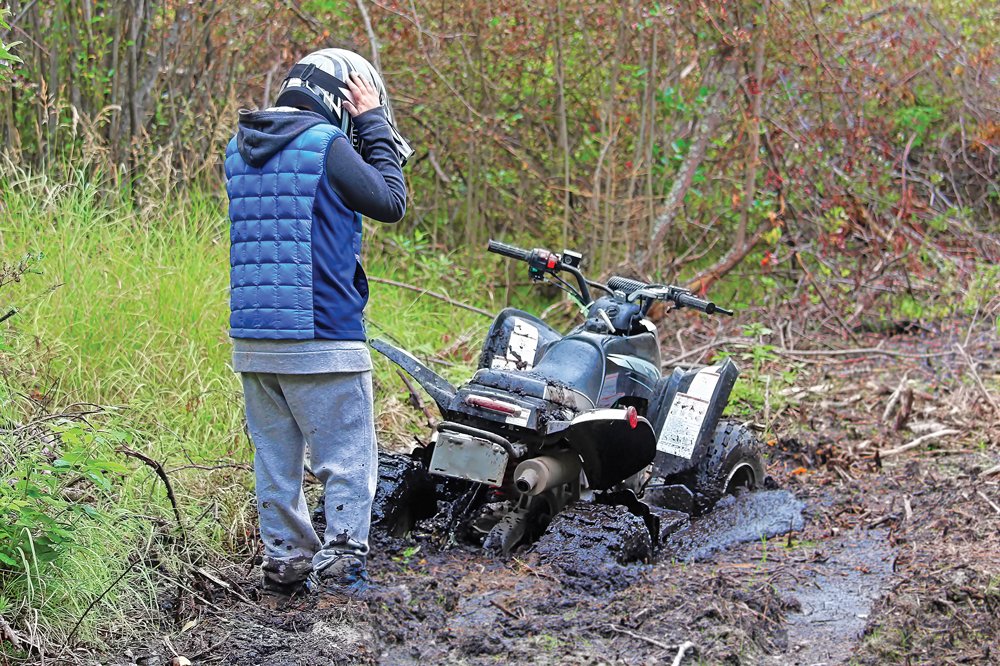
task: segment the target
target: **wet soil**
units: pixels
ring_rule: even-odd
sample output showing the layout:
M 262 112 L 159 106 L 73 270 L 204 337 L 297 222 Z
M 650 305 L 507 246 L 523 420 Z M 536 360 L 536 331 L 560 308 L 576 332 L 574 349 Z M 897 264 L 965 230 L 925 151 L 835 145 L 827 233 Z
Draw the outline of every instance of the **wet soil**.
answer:
M 694 560 L 707 561 L 720 551 L 738 544 L 763 540 L 793 531 L 801 531 L 804 526 L 803 510 L 806 506 L 786 490 L 763 490 L 724 497 L 710 512 L 691 521 L 689 526 L 673 533 L 667 540 L 662 557 L 688 562 Z
M 870 616 L 873 603 L 885 590 L 890 580 L 895 552 L 889 544 L 887 530 L 855 530 L 836 539 L 827 541 L 822 566 L 803 567 L 792 591 L 799 604 L 797 611 L 788 615 L 787 637 L 788 647 L 786 656 L 770 658 L 771 663 L 811 665 L 837 663 L 843 660 L 845 646 L 850 646 L 859 640 Z
M 772 402 L 772 429 L 782 435 L 767 442 L 768 470 L 778 488 L 725 499 L 713 512 L 691 520 L 675 519 L 655 563 L 616 557 L 631 540 L 595 546 L 574 528 L 504 561 L 458 547 L 442 548 L 429 540 L 392 539 L 376 548 L 369 565 L 378 588 L 362 602 L 311 595 L 278 610 L 262 607 L 247 565 L 218 565 L 219 576 L 239 583 L 245 600 L 223 590 L 154 637 L 121 648 L 101 660 L 106 663 L 165 664 L 177 653 L 197 663 L 306 665 L 338 663 L 429 664 L 672 664 L 681 644 L 692 643 L 681 664 L 983 664 L 1000 662 L 1000 510 L 1000 482 L 981 473 L 998 462 L 998 424 L 975 380 L 954 356 L 927 356 L 962 339 L 972 358 L 995 359 L 996 333 L 964 337 L 965 330 L 897 337 L 886 348 L 918 356 L 816 357 L 803 366 L 786 399 Z M 881 454 L 918 437 L 927 421 L 962 434 L 897 454 Z M 901 385 L 912 390 L 912 403 L 903 422 L 886 408 Z M 987 361 L 977 367 L 983 384 L 996 387 L 999 367 Z M 790 362 L 786 358 L 769 370 L 776 376 Z

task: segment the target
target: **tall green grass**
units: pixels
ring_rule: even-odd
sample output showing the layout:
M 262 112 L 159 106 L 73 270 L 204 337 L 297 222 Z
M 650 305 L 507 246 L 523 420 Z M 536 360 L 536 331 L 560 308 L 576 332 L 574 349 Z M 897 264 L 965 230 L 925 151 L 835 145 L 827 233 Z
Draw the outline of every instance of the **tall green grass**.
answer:
M 161 200 L 136 202 L 126 193 L 79 174 L 59 182 L 8 167 L 0 172 L 0 260 L 10 263 L 27 254 L 40 255 L 35 272 L 0 290 L 0 310 L 16 305 L 19 314 L 0 326 L 0 423 L 21 424 L 79 402 L 107 406 L 107 413 L 92 417 L 88 456 L 127 463 L 131 473 L 113 476 L 113 489 L 92 498 L 101 515 L 75 523 L 76 546 L 65 550 L 57 565 L 30 564 L 25 575 L 0 577 L 1 612 L 55 641 L 63 639 L 88 606 L 139 557 L 142 561 L 93 608 L 76 635 L 94 640 L 153 620 L 157 595 L 184 576 L 184 562 L 224 559 L 247 562 L 256 547 L 250 444 L 244 432 L 240 385 L 230 366 L 231 345 L 228 336 L 228 221 L 222 192 L 181 191 Z M 490 319 L 420 293 L 372 282 L 369 335 L 388 337 L 421 355 L 437 355 L 435 368 L 456 382 L 469 375 Z M 366 268 L 370 274 L 445 293 L 451 298 L 494 311 L 505 296 L 486 287 L 504 268 L 503 261 L 478 252 L 452 253 L 431 246 L 422 234 L 400 236 L 392 226 L 371 227 Z M 383 444 L 400 447 L 420 431 L 421 416 L 406 404 L 408 393 L 391 365 L 376 356 L 377 419 Z M 161 482 L 149 467 L 115 452 L 122 443 L 165 465 L 184 519 L 187 540 L 183 544 Z M 46 465 L 43 442 L 21 439 L 16 444 Z M 527 291 L 518 297 L 540 306 Z M 52 421 L 57 429 L 78 421 Z M 0 462 L 0 475 L 14 473 Z

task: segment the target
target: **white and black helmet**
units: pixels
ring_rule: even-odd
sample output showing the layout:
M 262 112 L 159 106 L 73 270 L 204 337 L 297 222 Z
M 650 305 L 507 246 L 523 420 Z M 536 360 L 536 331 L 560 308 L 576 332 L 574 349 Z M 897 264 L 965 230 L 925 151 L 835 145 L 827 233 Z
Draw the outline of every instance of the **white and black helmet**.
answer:
M 390 102 L 383 81 L 377 70 L 362 55 L 343 49 L 329 48 L 314 52 L 303 58 L 291 68 L 278 93 L 276 105 L 306 108 L 320 113 L 349 136 L 355 148 L 361 150 L 361 142 L 354 129 L 351 117 L 343 103 L 350 93 L 345 81 L 351 72 L 357 72 L 370 81 L 379 92 L 379 100 L 390 126 L 392 135 L 403 165 L 414 152 L 396 128 Z

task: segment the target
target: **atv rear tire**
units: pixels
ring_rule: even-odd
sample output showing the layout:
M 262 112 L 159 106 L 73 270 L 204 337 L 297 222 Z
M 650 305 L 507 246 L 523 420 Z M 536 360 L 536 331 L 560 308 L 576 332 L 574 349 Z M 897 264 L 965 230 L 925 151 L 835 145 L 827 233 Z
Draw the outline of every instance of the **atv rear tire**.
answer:
M 653 542 L 648 528 L 642 518 L 633 514 L 625 506 L 596 504 L 588 502 L 579 502 L 565 508 L 554 517 L 545 532 L 534 545 L 533 550 L 541 555 L 543 561 L 551 562 L 564 568 L 584 570 L 594 564 L 616 562 L 623 565 L 635 562 L 650 562 L 653 556 Z
M 379 452 L 379 473 L 375 497 L 372 508 L 372 531 L 393 537 L 402 537 L 412 530 L 415 521 L 423 517 L 421 509 L 428 499 L 431 489 L 428 476 L 421 462 L 408 454 L 393 454 Z
M 733 493 L 740 488 L 752 490 L 763 486 L 765 475 L 762 454 L 762 448 L 759 438 L 744 425 L 729 420 L 720 420 L 704 457 L 695 469 L 694 488 L 700 510 L 706 510 L 712 506 L 727 493 Z

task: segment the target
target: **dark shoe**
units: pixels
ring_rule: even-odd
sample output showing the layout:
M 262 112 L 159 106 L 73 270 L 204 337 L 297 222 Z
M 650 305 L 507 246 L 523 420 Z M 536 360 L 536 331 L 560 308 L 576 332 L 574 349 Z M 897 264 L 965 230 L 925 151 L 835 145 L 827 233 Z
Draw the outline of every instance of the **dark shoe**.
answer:
M 345 554 L 336 558 L 321 570 L 313 572 L 307 584 L 312 590 L 321 591 L 328 594 L 343 595 L 354 598 L 361 598 L 372 586 L 366 567 L 365 560 L 355 555 Z
M 261 603 L 269 608 L 276 609 L 284 608 L 292 599 L 308 593 L 306 580 L 311 571 L 311 560 L 307 558 L 281 559 L 265 557 L 261 567 L 262 572 L 261 589 Z
M 260 605 L 271 610 L 284 610 L 290 606 L 292 602 L 308 594 L 309 590 L 305 580 L 293 583 L 281 583 L 270 579 L 265 576 L 261 582 Z

